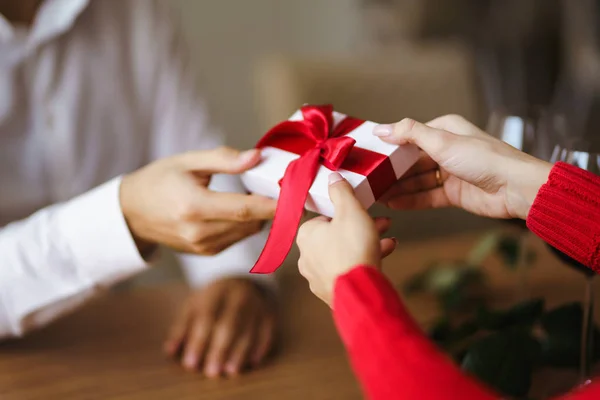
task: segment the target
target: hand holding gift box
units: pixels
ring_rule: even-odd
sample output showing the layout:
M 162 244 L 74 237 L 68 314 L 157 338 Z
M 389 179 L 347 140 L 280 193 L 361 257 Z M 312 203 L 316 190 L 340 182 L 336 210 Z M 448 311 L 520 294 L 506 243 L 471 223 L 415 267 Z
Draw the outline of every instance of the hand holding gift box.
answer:
M 361 120 L 335 112 L 331 105 L 319 106 L 306 105 L 289 119 L 272 128 L 256 145 L 262 150 L 263 162 L 242 175 L 243 182 L 250 192 L 279 199 L 273 226 L 263 252 L 251 272 L 256 273 L 270 273 L 275 271 L 283 262 L 290 250 L 303 213 L 304 208 L 331 217 L 333 216 L 333 207 L 328 194 L 328 175 L 334 171 L 340 172 L 353 187 L 357 198 L 365 208 L 370 208 L 419 158 L 418 148 L 412 145 L 396 146 L 385 143 L 372 134 L 375 123 Z

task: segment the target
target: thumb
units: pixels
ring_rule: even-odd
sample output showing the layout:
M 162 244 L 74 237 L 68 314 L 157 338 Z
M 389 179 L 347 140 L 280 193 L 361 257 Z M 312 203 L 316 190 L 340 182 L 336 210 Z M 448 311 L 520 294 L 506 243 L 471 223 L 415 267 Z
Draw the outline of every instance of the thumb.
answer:
M 211 174 L 217 173 L 232 174 L 239 174 L 257 165 L 261 160 L 260 150 L 256 149 L 248 150 L 243 152 L 229 147 L 221 147 L 211 150 L 203 150 L 193 151 L 174 156 L 174 158 L 184 169 L 196 172 Z
M 379 125 L 374 129 L 373 134 L 379 137 L 385 142 L 398 145 L 410 143 L 416 145 L 433 159 L 439 163 L 443 151 L 447 150 L 463 137 L 441 129 L 437 129 L 411 119 L 407 118 L 393 125 Z
M 332 173 L 329 177 L 329 195 L 335 209 L 335 217 L 357 210 L 364 211 L 363 207 L 355 196 L 353 188 L 339 173 Z

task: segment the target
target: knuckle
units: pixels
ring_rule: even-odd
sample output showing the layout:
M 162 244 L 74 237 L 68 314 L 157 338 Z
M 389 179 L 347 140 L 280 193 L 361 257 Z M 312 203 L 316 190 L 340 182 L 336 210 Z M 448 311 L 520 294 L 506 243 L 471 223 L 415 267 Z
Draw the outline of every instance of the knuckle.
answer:
M 299 272 L 305 279 L 310 280 L 311 274 L 310 270 L 309 265 L 302 257 L 298 262 L 298 268 Z
M 400 133 L 410 132 L 416 124 L 417 123 L 415 119 L 409 118 L 405 118 L 396 124 L 396 131 Z
M 467 122 L 467 121 L 463 116 L 458 114 L 452 113 L 453 114 L 448 114 L 442 117 L 444 119 L 450 120 L 455 122 L 462 123 Z
M 186 201 L 182 201 L 175 206 L 174 212 L 175 218 L 179 221 L 188 221 L 193 218 L 194 215 L 197 214 L 197 208 L 190 202 Z
M 255 298 L 256 292 L 253 290 L 241 290 L 237 295 L 237 304 L 240 308 Z
M 300 274 L 305 277 L 306 275 L 306 266 L 302 259 L 301 258 L 298 262 L 298 269 Z
M 216 255 L 220 252 L 218 248 L 211 244 L 203 243 L 197 243 L 194 247 L 194 252 L 197 254 L 207 256 L 212 256 Z
M 234 150 L 234 149 L 227 146 L 219 146 L 221 147 L 217 147 L 214 151 L 216 155 L 222 158 L 232 158 L 238 155 L 238 151 Z
M 219 325 L 215 327 L 215 335 L 222 340 L 226 339 L 233 336 L 234 334 L 234 327 L 233 327 L 229 324 L 219 324 Z
M 204 235 L 201 228 L 191 224 L 186 224 L 181 227 L 179 234 L 180 238 L 186 242 L 190 244 L 197 244 L 202 242 L 204 238 Z
M 296 242 L 299 247 L 303 247 L 302 246 L 306 241 L 310 235 L 309 236 L 310 224 L 306 223 L 300 227 L 297 233 Z
M 242 221 L 246 221 L 250 220 L 252 215 L 252 211 L 249 205 L 245 204 L 241 204 L 234 212 L 234 218 L 237 220 Z

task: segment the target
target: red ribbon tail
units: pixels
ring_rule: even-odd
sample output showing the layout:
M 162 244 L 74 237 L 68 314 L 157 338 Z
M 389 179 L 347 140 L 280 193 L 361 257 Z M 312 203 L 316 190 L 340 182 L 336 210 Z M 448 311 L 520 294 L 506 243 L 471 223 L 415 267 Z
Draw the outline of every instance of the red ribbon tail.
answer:
M 267 274 L 275 272 L 283 263 L 290 251 L 303 214 L 304 207 L 310 189 L 320 166 L 319 164 L 320 148 L 315 148 L 306 153 L 295 161 L 291 162 L 287 168 L 281 183 L 281 188 L 273 224 L 264 248 L 256 263 L 250 272 L 252 273 Z

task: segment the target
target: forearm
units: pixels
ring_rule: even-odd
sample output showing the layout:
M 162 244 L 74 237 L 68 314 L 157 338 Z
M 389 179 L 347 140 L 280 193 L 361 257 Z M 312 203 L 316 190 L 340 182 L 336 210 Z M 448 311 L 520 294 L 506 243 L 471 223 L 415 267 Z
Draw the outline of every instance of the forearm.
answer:
M 549 244 L 574 259 L 596 271 L 600 271 L 600 177 L 570 165 L 562 163 L 557 163 L 552 170 L 547 182 L 540 188 L 527 218 L 527 224 L 530 229 Z
M 368 267 L 358 267 L 339 278 L 336 284 L 334 299 L 334 318 L 349 355 L 354 370 L 368 398 L 375 400 L 396 398 L 426 400 L 457 399 L 498 399 L 499 397 L 473 380 L 463 375 L 458 368 L 427 339 L 405 309 L 391 284 L 375 269 Z
M 119 189 L 120 179 L 115 179 L 68 202 L 43 209 L 26 219 L 8 225 L 0 230 L 0 336 L 19 336 L 29 330 L 45 324 L 77 306 L 99 289 L 109 286 L 144 269 L 146 264 L 139 254 L 122 215 L 119 202 Z

